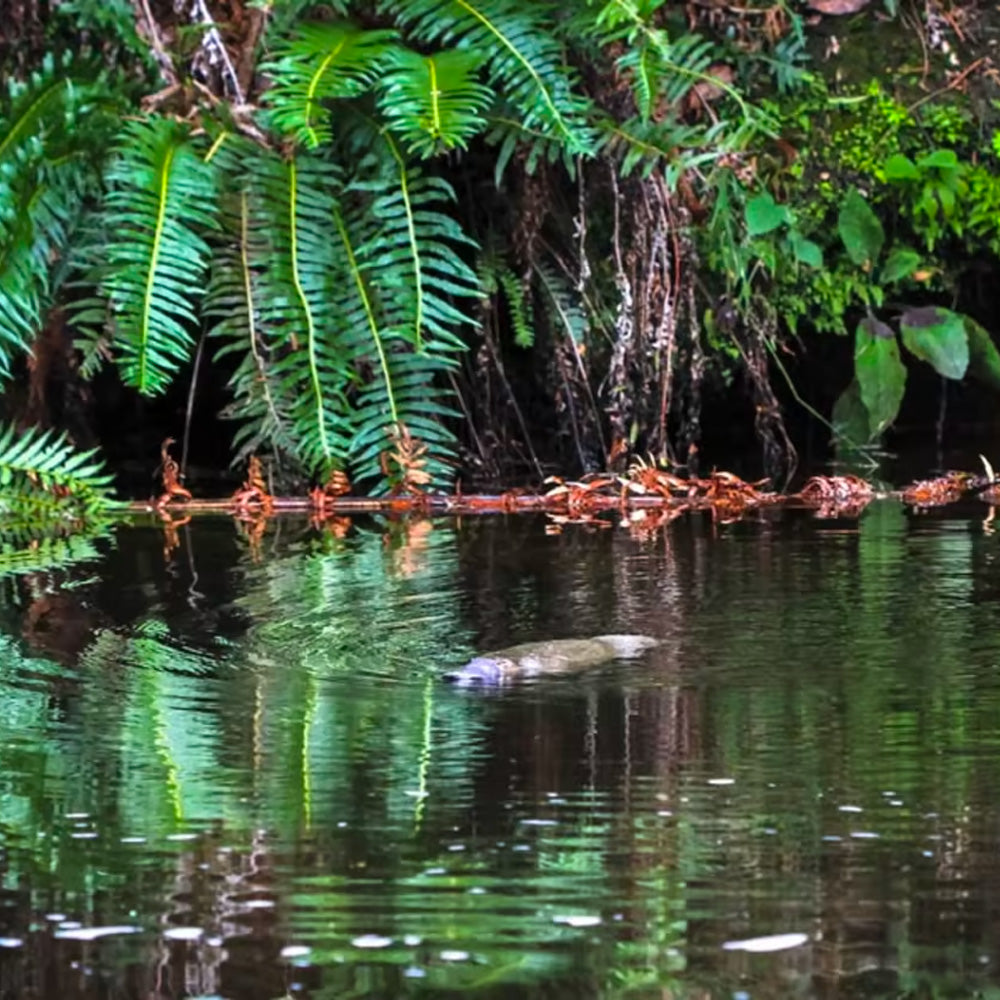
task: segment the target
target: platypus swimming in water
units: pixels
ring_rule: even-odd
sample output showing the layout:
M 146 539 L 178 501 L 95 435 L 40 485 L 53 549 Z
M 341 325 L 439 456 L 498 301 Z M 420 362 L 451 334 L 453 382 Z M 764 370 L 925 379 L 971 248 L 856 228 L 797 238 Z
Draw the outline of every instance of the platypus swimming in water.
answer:
M 517 679 L 573 673 L 619 658 L 634 658 L 658 644 L 658 640 L 644 635 L 600 635 L 592 638 L 553 640 L 526 643 L 483 654 L 474 658 L 457 670 L 445 674 L 445 678 L 462 686 L 499 686 Z

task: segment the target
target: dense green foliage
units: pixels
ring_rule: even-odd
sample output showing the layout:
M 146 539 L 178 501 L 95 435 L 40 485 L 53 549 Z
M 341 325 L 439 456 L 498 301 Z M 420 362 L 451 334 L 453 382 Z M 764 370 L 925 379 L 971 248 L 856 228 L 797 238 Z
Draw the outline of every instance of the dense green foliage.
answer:
M 808 71 L 806 22 L 789 3 L 720 15 L 684 13 L 662 0 L 581 0 L 567 9 L 539 0 L 346 0 L 233 6 L 231 22 L 213 22 L 209 4 L 181 12 L 75 0 L 56 4 L 0 104 L 0 372 L 20 372 L 48 325 L 65 319 L 85 377 L 111 362 L 125 385 L 148 397 L 198 378 L 192 362 L 202 342 L 213 379 L 228 381 L 234 460 L 267 451 L 292 483 L 345 471 L 358 484 L 377 490 L 447 486 L 463 464 L 496 479 L 516 454 L 540 475 L 553 460 L 593 469 L 630 450 L 684 463 L 696 459 L 704 383 L 745 373 L 770 466 L 788 469 L 793 451 L 771 381 L 783 341 L 807 325 L 823 332 L 859 331 L 850 436 L 866 442 L 892 425 L 907 376 L 892 326 L 910 352 L 955 380 L 970 371 L 997 382 L 1000 361 L 986 332 L 953 307 L 961 279 L 949 262 L 959 255 L 1000 251 L 998 153 L 948 88 L 907 105 L 877 82 L 840 85 Z M 532 428 L 554 430 L 544 448 L 533 447 Z
M 232 389 L 236 458 L 268 448 L 321 479 L 336 468 L 370 484 L 401 485 L 411 471 L 397 446 L 405 434 L 430 447 L 423 475 L 441 486 L 453 476 L 457 452 L 449 379 L 477 326 L 477 299 L 489 290 L 476 278 L 476 242 L 504 243 L 511 233 L 487 234 L 453 198 L 454 156 L 481 144 L 468 170 L 479 170 L 483 148 L 492 150 L 495 198 L 502 199 L 509 174 L 541 175 L 547 165 L 568 180 L 579 176 L 584 162 L 606 157 L 623 176 L 662 177 L 672 189 L 686 173 L 745 146 L 763 125 L 763 117 L 726 81 L 734 112 L 729 120 L 686 121 L 683 102 L 698 83 L 710 83 L 718 46 L 664 19 L 663 2 L 581 4 L 567 17 L 550 4 L 515 0 L 422 0 L 283 5 L 265 13 L 263 34 L 242 52 L 258 65 L 245 93 L 234 69 L 214 27 L 161 46 L 156 23 L 143 25 L 154 59 L 135 35 L 132 10 L 81 1 L 55 9 L 49 46 L 58 50 L 69 22 L 91 40 L 88 69 L 49 62 L 12 89 L 0 122 L 5 169 L 0 361 L 6 371 L 33 342 L 53 305 L 67 303 L 88 376 L 111 358 L 125 384 L 146 395 L 162 394 L 189 364 L 203 327 Z M 587 307 L 586 288 L 556 266 L 557 256 L 502 252 L 497 259 L 514 318 L 534 277 L 556 337 L 582 349 L 586 331 L 615 313 Z M 592 64 L 611 74 L 612 94 L 583 83 L 581 68 Z M 93 69 L 112 52 L 129 68 L 113 77 Z M 169 86 L 135 106 L 155 83 L 154 65 Z M 521 344 L 532 340 L 526 324 L 519 325 Z

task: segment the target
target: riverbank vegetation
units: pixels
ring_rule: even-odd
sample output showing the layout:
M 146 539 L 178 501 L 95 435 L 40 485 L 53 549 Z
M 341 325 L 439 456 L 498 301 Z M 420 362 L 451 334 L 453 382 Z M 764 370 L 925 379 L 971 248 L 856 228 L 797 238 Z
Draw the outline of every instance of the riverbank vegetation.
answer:
M 43 9 L 25 0 L 7 27 L 1 54 L 13 70 L 0 110 L 0 351 L 6 416 L 23 434 L 3 437 L 0 462 L 12 484 L 53 504 L 93 494 L 96 446 L 119 472 L 139 447 L 152 456 L 164 435 L 183 436 L 182 473 L 192 438 L 205 460 L 262 458 L 279 489 L 348 481 L 358 493 L 450 489 L 456 479 L 498 483 L 627 466 L 632 455 L 697 474 L 705 423 L 753 424 L 767 473 L 786 482 L 797 462 L 789 415 L 825 424 L 831 441 L 858 449 L 879 441 L 904 405 L 907 376 L 919 363 L 956 382 L 970 375 L 1000 389 L 1000 359 L 986 326 L 1000 234 L 996 75 L 989 53 L 997 25 L 971 5 L 778 1 L 730 8 L 649 0 L 591 0 L 564 8 L 531 0 L 371 0 L 145 3 L 64 0 Z M 55 455 L 49 426 L 67 430 L 59 481 L 24 455 Z M 814 356 L 836 361 L 813 397 L 796 382 Z

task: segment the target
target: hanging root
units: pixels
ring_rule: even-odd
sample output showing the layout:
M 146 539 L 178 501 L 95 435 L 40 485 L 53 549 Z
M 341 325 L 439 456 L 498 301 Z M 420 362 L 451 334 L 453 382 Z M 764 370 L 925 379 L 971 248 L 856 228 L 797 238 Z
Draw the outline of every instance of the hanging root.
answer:
M 794 474 L 798 459 L 797 452 L 788 435 L 780 406 L 771 384 L 768 371 L 768 344 L 773 342 L 776 335 L 777 323 L 774 313 L 758 298 L 753 302 L 733 336 L 744 362 L 746 371 L 750 381 L 755 409 L 755 430 L 762 446 L 765 473 L 776 483 L 781 482 L 786 486 Z
M 687 221 L 687 210 L 680 205 L 658 172 L 643 178 L 630 178 L 620 191 L 618 178 L 612 173 L 611 182 L 614 211 L 613 258 L 618 299 L 610 361 L 604 383 L 607 412 L 616 444 L 624 439 L 640 450 L 654 454 L 662 461 L 675 461 L 671 436 L 671 415 L 681 414 L 680 442 L 692 453 L 696 446 L 703 358 L 696 324 L 691 282 L 693 250 L 682 234 Z M 680 386 L 686 387 L 686 401 L 677 397 Z M 683 320 L 690 326 L 685 338 Z

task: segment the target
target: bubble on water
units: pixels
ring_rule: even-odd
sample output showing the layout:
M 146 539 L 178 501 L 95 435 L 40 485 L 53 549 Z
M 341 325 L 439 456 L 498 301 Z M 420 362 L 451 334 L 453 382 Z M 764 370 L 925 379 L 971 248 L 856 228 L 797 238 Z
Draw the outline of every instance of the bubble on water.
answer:
M 417 947 L 422 943 L 423 939 L 421 936 L 413 934 L 404 935 L 403 942 L 407 947 Z
M 735 951 L 742 951 L 750 953 L 769 953 L 798 947 L 808 942 L 809 938 L 807 934 L 798 932 L 770 935 L 740 940 L 726 941 L 722 946 L 724 950 Z
M 564 924 L 575 928 L 579 928 L 596 926 L 602 923 L 602 918 L 598 915 L 577 914 L 575 915 L 561 915 L 553 918 L 553 922 L 559 924 Z
M 120 843 L 125 844 L 144 844 L 148 841 L 146 837 L 138 836 L 125 836 L 120 838 Z
M 291 959 L 302 958 L 310 954 L 312 949 L 310 947 L 302 945 L 288 945 L 281 949 L 280 957 L 284 959 Z
M 416 966 L 409 966 L 404 969 L 403 972 L 404 977 L 409 978 L 424 978 L 427 974 L 423 968 Z
M 129 925 L 109 925 L 111 926 L 63 928 L 55 932 L 56 939 L 62 939 L 86 941 L 91 941 L 110 936 L 128 935 L 142 932 L 140 927 Z
M 862 840 L 871 840 L 880 839 L 881 834 L 871 831 L 852 831 L 850 834 L 851 838 Z
M 11 949 L 22 947 L 24 943 L 23 939 L 12 937 L 0 937 L 0 948 Z
M 175 842 L 192 841 L 198 839 L 199 834 L 195 833 L 175 833 L 166 836 L 165 840 Z
M 442 960 L 450 962 L 459 962 L 466 961 L 471 957 L 468 952 L 461 950 L 444 950 L 439 953 L 439 956 Z
M 838 811 L 844 813 L 860 813 L 864 810 L 860 806 L 849 804 L 848 804 L 838 806 Z
M 351 944 L 357 948 L 372 949 L 376 949 L 388 947 L 393 943 L 391 938 L 375 934 L 366 934 L 353 938 Z
M 519 821 L 521 825 L 527 826 L 548 827 L 552 827 L 558 825 L 558 821 L 552 819 L 538 818 L 524 818 Z
M 730 786 L 735 784 L 735 779 L 722 777 L 723 778 L 713 778 L 708 780 L 708 784 L 711 786 Z
M 71 839 L 83 840 L 88 839 L 96 839 L 99 834 L 95 831 L 80 831 L 78 832 L 74 832 L 70 834 Z
M 60 913 L 50 913 L 45 916 L 45 919 L 49 921 L 58 923 L 67 920 L 67 915 Z
M 173 940 L 180 940 L 191 941 L 198 940 L 203 936 L 204 932 L 202 928 L 191 926 L 180 926 L 168 928 L 164 931 L 163 936 L 168 939 Z

